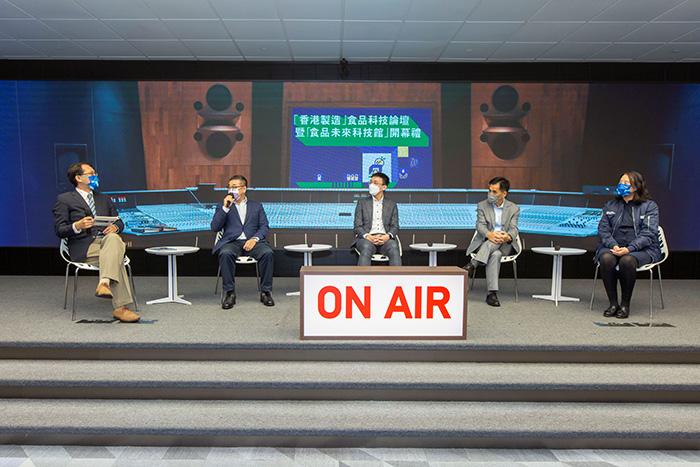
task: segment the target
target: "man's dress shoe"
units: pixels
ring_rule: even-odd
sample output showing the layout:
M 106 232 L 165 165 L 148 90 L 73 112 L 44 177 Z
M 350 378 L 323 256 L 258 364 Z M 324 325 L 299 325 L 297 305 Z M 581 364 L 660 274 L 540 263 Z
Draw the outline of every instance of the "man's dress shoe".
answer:
M 125 305 L 119 308 L 114 310 L 113 314 L 114 318 L 115 318 L 123 322 L 129 323 L 136 322 L 140 320 L 140 316 L 133 312 Z
M 222 309 L 231 309 L 234 305 L 236 301 L 236 296 L 234 291 L 226 291 L 224 299 L 222 303 Z
M 486 302 L 489 306 L 497 307 L 500 307 L 500 303 L 497 296 L 496 292 L 491 292 L 487 295 Z
M 97 286 L 95 294 L 97 297 L 104 298 L 113 298 L 113 295 L 107 282 L 100 282 Z
M 476 271 L 476 266 L 471 262 L 468 263 L 468 264 L 463 267 L 463 269 L 467 271 L 469 275 L 468 277 L 470 278 L 474 277 L 475 269 Z
M 275 304 L 270 292 L 262 292 L 260 296 L 260 301 L 266 306 L 274 306 Z

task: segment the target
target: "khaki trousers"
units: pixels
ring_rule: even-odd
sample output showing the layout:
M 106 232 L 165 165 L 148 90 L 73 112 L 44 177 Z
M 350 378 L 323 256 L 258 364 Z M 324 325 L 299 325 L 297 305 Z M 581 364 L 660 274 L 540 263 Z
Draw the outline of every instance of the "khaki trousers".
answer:
M 124 258 L 126 246 L 119 235 L 115 233 L 110 233 L 103 237 L 96 238 L 88 249 L 86 260 L 85 262 L 100 268 L 100 279 L 110 279 L 110 288 L 113 294 L 112 303 L 114 309 L 117 309 L 124 305 L 127 305 L 133 302 L 132 294 L 128 277 L 124 263 Z

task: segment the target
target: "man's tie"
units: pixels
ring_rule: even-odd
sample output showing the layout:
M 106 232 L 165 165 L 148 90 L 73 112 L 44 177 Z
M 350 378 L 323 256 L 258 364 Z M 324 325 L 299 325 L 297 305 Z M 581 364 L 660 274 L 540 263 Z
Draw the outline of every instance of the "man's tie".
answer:
M 87 197 L 89 206 L 93 216 L 93 218 L 96 217 L 97 213 L 96 212 L 96 207 L 93 199 L 93 195 L 92 193 L 88 193 Z

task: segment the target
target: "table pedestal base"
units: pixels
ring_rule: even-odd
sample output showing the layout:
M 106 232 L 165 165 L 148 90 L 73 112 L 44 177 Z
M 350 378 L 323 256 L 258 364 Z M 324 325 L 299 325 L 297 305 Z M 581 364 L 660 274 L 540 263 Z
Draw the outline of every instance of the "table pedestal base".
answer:
M 191 305 L 191 302 L 188 301 L 183 299 L 184 295 L 179 295 L 176 297 L 166 297 L 158 299 L 147 301 L 147 305 L 163 303 L 178 303 L 187 305 Z
M 187 305 L 191 305 L 191 302 L 183 299 L 184 295 L 178 295 L 177 278 L 177 265 L 176 261 L 177 255 L 167 255 L 168 261 L 168 296 L 160 299 L 151 300 L 146 302 L 147 305 L 163 303 L 177 303 Z
M 557 307 L 559 301 L 569 301 L 571 302 L 580 301 L 580 298 L 561 296 L 562 270 L 563 256 L 559 255 L 554 255 L 553 258 L 552 283 L 550 295 L 533 295 L 533 298 L 554 301 Z
M 436 267 L 437 265 L 437 251 L 429 251 L 429 267 Z
M 544 295 L 532 295 L 533 298 L 546 300 L 558 302 L 559 301 L 566 301 L 573 302 L 580 301 L 580 299 L 578 298 L 562 296 Z
M 304 258 L 304 266 L 312 266 L 312 256 L 313 252 L 311 251 L 306 251 L 308 252 L 303 252 Z M 289 292 L 285 295 L 290 296 L 300 296 L 300 291 L 296 291 L 292 292 Z

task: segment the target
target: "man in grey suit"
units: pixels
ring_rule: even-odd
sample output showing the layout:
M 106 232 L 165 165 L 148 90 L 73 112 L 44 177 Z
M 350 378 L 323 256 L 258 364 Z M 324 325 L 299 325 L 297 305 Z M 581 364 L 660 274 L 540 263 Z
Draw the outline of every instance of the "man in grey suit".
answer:
M 476 253 L 473 259 L 464 267 L 471 277 L 479 265 L 486 265 L 486 273 L 488 293 L 486 303 L 491 306 L 501 306 L 497 296 L 498 286 L 498 280 L 502 256 L 511 254 L 512 250 L 519 252 L 520 244 L 514 241 L 518 235 L 518 223 L 520 208 L 515 204 L 506 199 L 510 186 L 509 181 L 502 177 L 496 177 L 489 181 L 489 191 L 487 199 L 477 203 L 476 234 L 467 249 L 467 254 Z
M 388 257 L 390 266 L 401 266 L 401 258 L 398 243 L 396 239 L 399 227 L 397 206 L 395 202 L 385 197 L 384 193 L 389 183 L 388 175 L 377 171 L 371 177 L 369 187 L 370 196 L 362 199 L 357 202 L 354 219 L 354 232 L 356 236 L 353 245 L 359 252 L 358 266 L 371 266 L 371 256 L 377 252 Z

